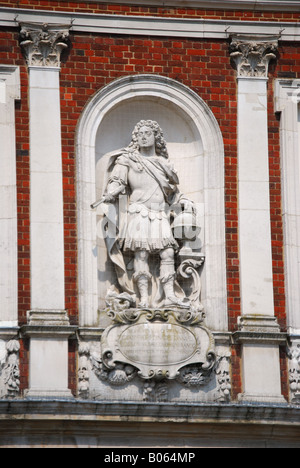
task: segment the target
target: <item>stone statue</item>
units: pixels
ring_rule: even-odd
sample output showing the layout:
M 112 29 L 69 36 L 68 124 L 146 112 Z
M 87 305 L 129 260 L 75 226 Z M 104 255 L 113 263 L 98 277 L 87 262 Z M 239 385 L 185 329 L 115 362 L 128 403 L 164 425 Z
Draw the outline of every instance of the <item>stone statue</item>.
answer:
M 109 258 L 114 266 L 117 278 L 106 293 L 107 314 L 111 321 L 101 335 L 100 354 L 89 353 L 89 359 L 99 379 L 114 387 L 122 387 L 135 379 L 143 379 L 144 399 L 164 401 L 168 400 L 167 381 L 173 380 L 187 387 L 199 387 L 208 382 L 216 361 L 213 334 L 204 326 L 205 312 L 200 300 L 201 282 L 198 270 L 204 261 L 204 255 L 196 250 L 192 242 L 199 232 L 196 220 L 194 203 L 179 191 L 179 179 L 170 162 L 162 130 L 156 121 L 142 120 L 135 125 L 129 146 L 109 154 L 103 198 L 93 204 L 92 209 L 104 202 L 103 232 Z M 87 352 L 82 348 L 80 386 L 83 396 L 87 393 L 88 383 L 85 372 Z
M 135 298 L 138 297 L 138 308 L 165 307 L 189 308 L 190 302 L 176 280 L 175 267 L 175 254 L 180 248 L 172 230 L 172 223 L 176 214 L 188 213 L 193 219 L 195 211 L 194 203 L 182 194 L 178 189 L 179 179 L 169 159 L 166 143 L 161 129 L 157 122 L 150 120 L 141 120 L 134 128 L 130 145 L 111 154 L 108 166 L 106 188 L 103 197 L 91 207 L 96 208 L 100 203 L 113 204 L 115 216 L 110 218 L 106 227 L 106 244 L 109 256 L 115 267 L 118 283 L 114 292 L 109 290 L 108 297 L 124 298 L 124 307 L 135 305 Z M 115 237 L 108 234 L 115 223 Z

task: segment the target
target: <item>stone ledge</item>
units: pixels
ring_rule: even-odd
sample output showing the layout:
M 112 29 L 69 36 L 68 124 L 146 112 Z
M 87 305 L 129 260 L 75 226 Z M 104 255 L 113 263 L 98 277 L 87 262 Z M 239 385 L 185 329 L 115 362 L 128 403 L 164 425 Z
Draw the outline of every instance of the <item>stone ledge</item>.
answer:
M 49 310 L 31 310 L 27 312 L 27 320 L 29 326 L 69 326 L 69 320 L 68 315 L 66 310 L 47 309 Z
M 71 326 L 70 324 L 68 315 L 66 310 L 56 310 L 31 310 L 27 312 L 27 316 L 28 324 L 21 327 L 20 329 L 21 335 L 25 336 L 34 337 L 40 336 L 47 337 L 68 337 L 75 334 L 78 328 L 77 326 Z
M 70 326 L 48 325 L 23 325 L 20 329 L 21 336 L 30 337 L 45 337 L 43 338 L 50 337 L 48 338 L 55 337 L 68 338 L 75 334 L 78 328 L 77 326 L 73 326 L 69 325 Z
M 41 400 L 49 400 L 50 398 L 57 399 L 74 399 L 70 389 L 58 389 L 54 390 L 36 389 L 29 389 L 24 392 L 26 399 Z
M 223 447 L 300 448 L 300 406 L 284 404 L 250 403 L 214 404 L 130 403 L 82 401 L 68 401 L 60 399 L 0 401 L 0 447 L 71 447 L 103 448 L 114 447 L 175 447 Z
M 245 402 L 224 404 L 190 403 L 145 403 L 129 402 L 76 400 L 70 401 L 61 398 L 37 399 L 32 398 L 19 400 L 0 400 L 0 422 L 7 420 L 64 420 L 105 422 L 103 421 L 136 422 L 213 423 L 235 423 L 244 424 L 253 423 L 279 425 L 294 425 L 300 428 L 300 406 L 292 405 L 285 403 L 253 403 Z
M 287 339 L 288 335 L 285 333 L 260 332 L 248 331 L 237 331 L 232 334 L 233 343 L 245 343 L 268 344 L 273 344 L 284 345 L 287 343 Z
M 19 334 L 19 327 L 0 327 L 0 339 L 5 339 L 3 340 L 9 339 L 7 340 L 15 338 L 17 339 Z
M 287 344 L 287 333 L 280 332 L 280 328 L 276 317 L 272 316 L 260 315 L 256 315 L 250 315 L 240 316 L 238 319 L 238 331 L 234 332 L 232 335 L 233 342 L 238 343 L 250 343 L 273 344 Z

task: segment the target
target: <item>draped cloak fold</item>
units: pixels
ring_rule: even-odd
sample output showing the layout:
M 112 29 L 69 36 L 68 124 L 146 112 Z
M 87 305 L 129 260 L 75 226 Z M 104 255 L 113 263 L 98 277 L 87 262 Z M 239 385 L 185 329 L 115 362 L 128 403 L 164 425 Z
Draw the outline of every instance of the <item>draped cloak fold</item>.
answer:
M 118 184 L 122 190 L 122 196 L 119 203 L 114 202 L 114 216 L 110 216 L 108 222 L 110 225 L 105 237 L 108 254 L 115 267 L 119 284 L 122 290 L 134 295 L 134 288 L 132 280 L 129 277 L 123 254 L 124 238 L 124 230 L 122 226 L 122 211 L 128 213 L 129 201 L 131 190 L 128 180 L 128 174 L 131 168 L 141 172 L 144 171 L 153 179 L 154 183 L 135 199 L 130 199 L 131 204 L 143 205 L 151 196 L 159 186 L 163 194 L 166 205 L 169 207 L 186 198 L 179 192 L 178 187 L 179 182 L 177 174 L 174 170 L 168 159 L 161 156 L 159 157 L 149 158 L 141 156 L 138 151 L 126 148 L 114 152 L 109 159 L 107 174 L 108 180 L 106 186 L 106 194 L 113 192 Z M 120 210 L 118 205 L 124 203 L 124 198 L 126 207 Z M 177 244 L 172 235 L 171 236 L 174 242 L 170 246 L 176 248 Z M 109 235 L 110 231 L 115 233 L 114 237 Z

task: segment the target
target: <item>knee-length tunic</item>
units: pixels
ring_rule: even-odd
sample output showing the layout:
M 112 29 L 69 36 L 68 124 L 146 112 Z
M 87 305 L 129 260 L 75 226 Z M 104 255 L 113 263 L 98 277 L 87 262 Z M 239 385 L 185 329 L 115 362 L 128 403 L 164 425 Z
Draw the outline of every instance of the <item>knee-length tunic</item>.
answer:
M 123 185 L 129 194 L 129 203 L 127 209 L 127 216 L 122 216 L 123 224 L 125 219 L 126 226 L 120 226 L 122 234 L 118 241 L 121 249 L 134 251 L 145 250 L 152 252 L 158 251 L 168 247 L 177 248 L 178 244 L 173 236 L 170 223 L 170 207 L 176 200 L 179 194 L 177 186 L 179 182 L 176 174 L 168 160 L 162 156 L 148 157 L 141 156 L 138 151 L 124 153 L 116 159 L 115 163 L 108 182 L 107 193 L 113 192 L 117 186 Z

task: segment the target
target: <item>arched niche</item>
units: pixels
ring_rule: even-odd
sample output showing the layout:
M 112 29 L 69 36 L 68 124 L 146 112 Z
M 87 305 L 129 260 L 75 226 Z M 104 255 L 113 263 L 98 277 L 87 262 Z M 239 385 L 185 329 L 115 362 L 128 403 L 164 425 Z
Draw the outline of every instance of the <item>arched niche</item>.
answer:
M 102 196 L 109 153 L 129 144 L 134 125 L 141 119 L 156 120 L 163 130 L 171 160 L 178 173 L 180 181 L 180 190 L 192 199 L 197 205 L 199 219 L 202 227 L 200 240 L 206 259 L 202 274 L 202 302 L 205 308 L 207 317 L 206 323 L 212 330 L 227 331 L 227 323 L 224 193 L 224 154 L 222 136 L 218 125 L 211 111 L 201 98 L 185 86 L 171 79 L 153 75 L 139 75 L 119 79 L 99 91 L 88 103 L 80 120 L 77 135 L 77 175 L 78 209 L 79 275 L 79 310 L 81 326 L 100 326 L 98 310 L 104 306 L 104 298 L 113 274 L 108 263 L 104 241 L 96 235 L 99 230 L 99 213 L 91 210 L 90 204 Z

